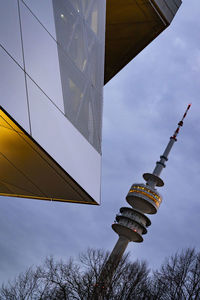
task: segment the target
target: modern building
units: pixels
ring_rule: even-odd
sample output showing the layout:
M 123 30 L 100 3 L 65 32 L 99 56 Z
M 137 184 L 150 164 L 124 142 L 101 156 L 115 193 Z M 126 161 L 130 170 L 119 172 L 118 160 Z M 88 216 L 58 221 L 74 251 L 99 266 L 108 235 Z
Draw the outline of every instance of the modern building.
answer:
M 181 4 L 181 0 L 41 0 L 0 0 L 0 137 L 0 195 L 93 204 L 100 204 L 101 156 L 103 86 L 169 25 Z

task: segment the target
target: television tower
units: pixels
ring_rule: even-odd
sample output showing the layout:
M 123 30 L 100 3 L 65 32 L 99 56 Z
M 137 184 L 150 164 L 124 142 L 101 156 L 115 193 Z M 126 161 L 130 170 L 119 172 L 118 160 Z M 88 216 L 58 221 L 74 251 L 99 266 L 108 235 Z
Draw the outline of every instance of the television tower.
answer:
M 144 173 L 143 177 L 146 182 L 145 184 L 141 183 L 134 183 L 131 187 L 126 198 L 131 207 L 120 207 L 120 214 L 116 215 L 116 219 L 112 227 L 112 228 L 119 236 L 118 240 L 101 272 L 99 279 L 94 290 L 94 300 L 103 300 L 103 296 L 105 295 L 111 281 L 114 273 L 126 249 L 129 242 L 143 242 L 143 238 L 142 235 L 147 233 L 146 227 L 150 226 L 151 222 L 145 214 L 156 214 L 159 207 L 162 201 L 162 197 L 158 192 L 156 188 L 164 185 L 163 180 L 159 177 L 168 159 L 168 156 L 174 144 L 177 140 L 177 136 L 182 125 L 183 127 L 183 121 L 186 116 L 191 104 L 189 104 L 181 120 L 178 124 L 178 126 L 173 135 L 171 136 L 167 146 L 160 158 L 160 160 L 156 162 L 156 166 L 152 173 Z

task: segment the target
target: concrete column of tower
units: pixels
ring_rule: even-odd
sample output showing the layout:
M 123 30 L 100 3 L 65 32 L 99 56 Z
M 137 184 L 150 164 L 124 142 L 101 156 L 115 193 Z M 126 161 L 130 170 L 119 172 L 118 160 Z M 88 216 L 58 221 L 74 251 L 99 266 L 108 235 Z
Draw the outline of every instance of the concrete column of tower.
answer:
M 104 267 L 103 268 L 99 278 L 98 282 L 95 287 L 93 299 L 96 300 L 101 300 L 106 292 L 112 279 L 114 273 L 129 243 L 130 242 L 128 238 L 124 236 L 119 236 L 118 240 L 113 249 Z
M 153 172 L 153 175 L 155 175 L 159 177 L 164 167 L 165 169 L 165 166 L 166 168 L 165 163 L 168 159 L 168 156 L 176 140 L 176 138 L 172 137 L 171 137 L 169 142 L 163 154 L 163 155 L 160 156 L 160 161 L 156 162 L 156 166 Z

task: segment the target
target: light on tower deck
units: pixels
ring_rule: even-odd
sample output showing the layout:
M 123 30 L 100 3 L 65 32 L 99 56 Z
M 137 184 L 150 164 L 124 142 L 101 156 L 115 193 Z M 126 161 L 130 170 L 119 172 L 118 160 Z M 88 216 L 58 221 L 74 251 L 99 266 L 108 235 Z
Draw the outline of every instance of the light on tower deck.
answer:
M 162 197 L 158 192 L 156 189 L 141 183 L 142 184 L 134 184 L 132 185 L 126 198 L 127 202 L 134 208 L 141 210 L 144 213 L 151 214 L 155 214 L 160 205 L 162 201 Z

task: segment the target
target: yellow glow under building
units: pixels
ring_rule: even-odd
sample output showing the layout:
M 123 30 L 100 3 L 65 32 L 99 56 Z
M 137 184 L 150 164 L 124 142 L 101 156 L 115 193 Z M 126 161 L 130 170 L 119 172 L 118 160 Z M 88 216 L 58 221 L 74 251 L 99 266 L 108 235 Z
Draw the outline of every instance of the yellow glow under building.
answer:
M 0 145 L 0 195 L 81 203 L 96 204 L 100 203 L 101 155 L 102 113 L 102 90 L 104 85 L 170 24 L 181 4 L 181 0 L 49 0 L 42 1 L 37 0 L 1 0 L 0 5 Z

